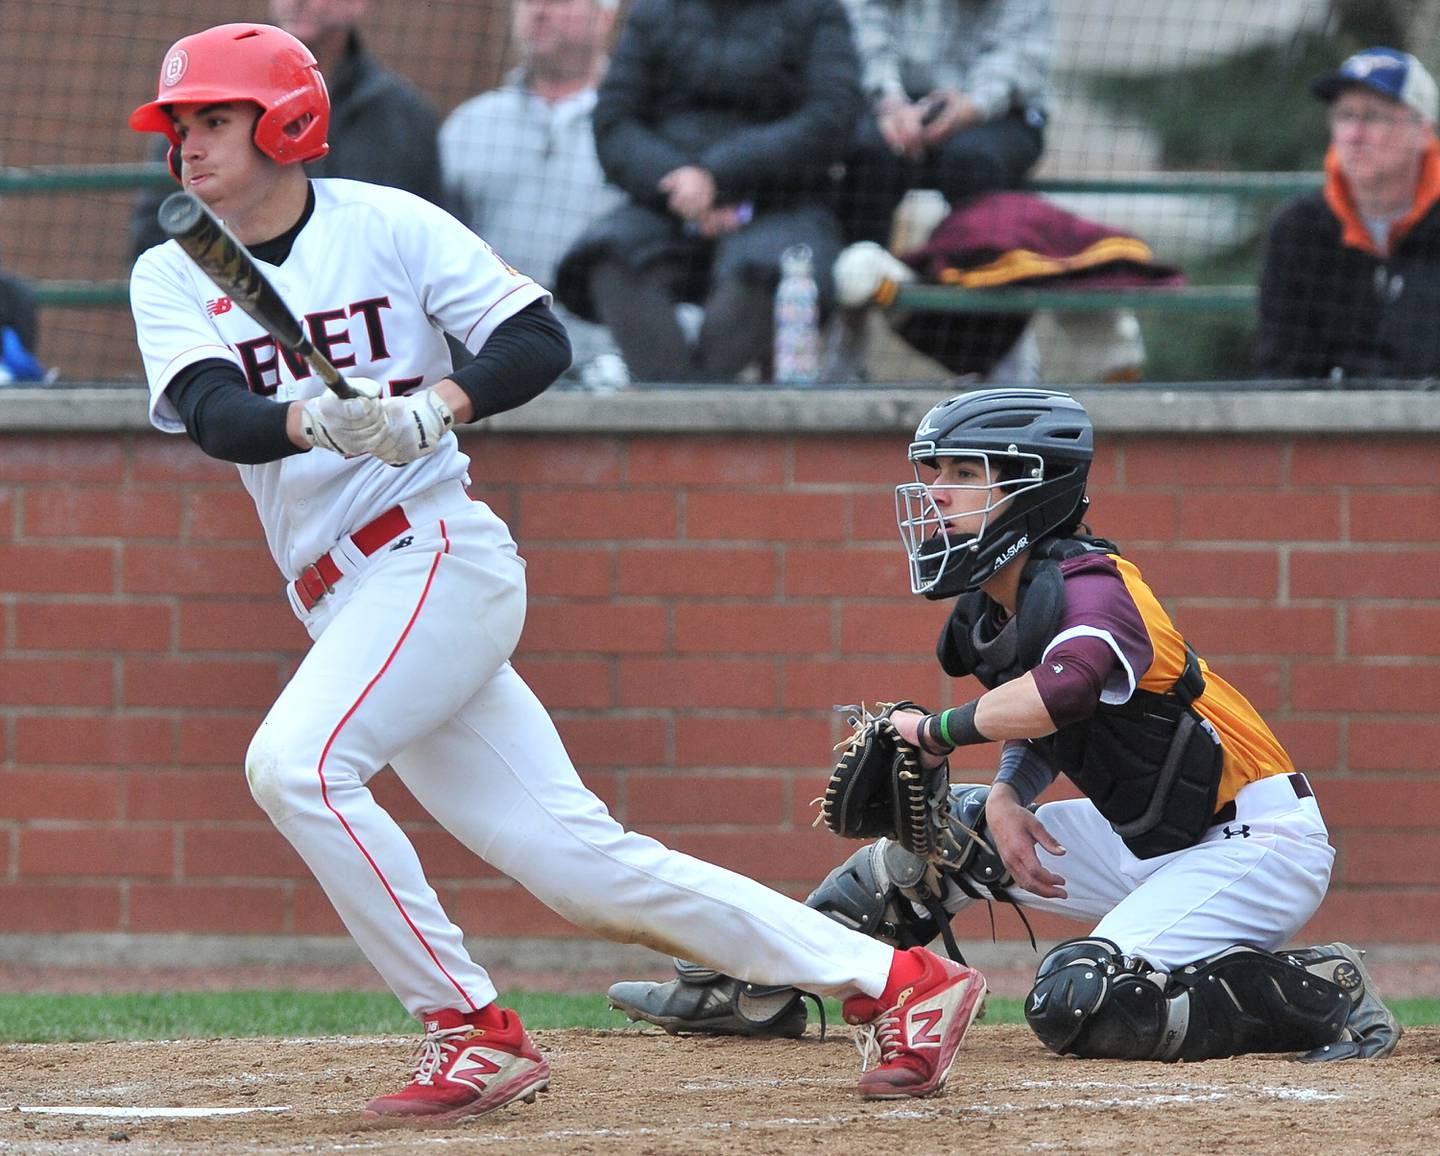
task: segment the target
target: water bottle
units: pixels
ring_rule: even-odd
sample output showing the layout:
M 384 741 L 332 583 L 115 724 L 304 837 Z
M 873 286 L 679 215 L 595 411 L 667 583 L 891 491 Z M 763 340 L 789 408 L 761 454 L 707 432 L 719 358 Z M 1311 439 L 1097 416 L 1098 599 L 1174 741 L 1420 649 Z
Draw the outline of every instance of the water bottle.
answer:
M 774 302 L 774 379 L 777 384 L 810 385 L 818 381 L 820 365 L 819 306 L 811 248 L 802 244 L 785 249 L 781 258 L 781 275 Z

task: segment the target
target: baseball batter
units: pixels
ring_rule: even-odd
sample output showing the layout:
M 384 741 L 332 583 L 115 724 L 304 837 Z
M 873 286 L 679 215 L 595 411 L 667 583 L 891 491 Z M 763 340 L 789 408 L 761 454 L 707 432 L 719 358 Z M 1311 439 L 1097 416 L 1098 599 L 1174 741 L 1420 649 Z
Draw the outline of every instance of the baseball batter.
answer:
M 1247 1053 L 1310 1050 L 1311 1059 L 1381 1056 L 1394 1049 L 1401 1029 L 1375 993 L 1359 955 L 1346 944 L 1280 951 L 1316 911 L 1327 890 L 1334 854 L 1313 790 L 1253 706 L 1191 649 L 1129 558 L 1082 527 L 1094 434 L 1085 409 L 1066 393 L 992 388 L 947 398 L 925 414 L 908 449 L 916 480 L 897 487 L 897 515 L 915 594 L 956 600 L 937 647 L 941 666 L 951 676 L 973 675 L 988 691 L 963 706 L 936 714 L 896 712 L 895 729 L 935 768 L 959 746 L 1004 741 L 994 785 L 950 788 L 956 830 L 957 856 L 927 864 L 887 840 L 859 852 L 826 879 L 809 903 L 897 942 L 927 942 L 946 929 L 948 915 L 980 898 L 994 897 L 1092 923 L 1090 935 L 1060 943 L 1043 958 L 1024 1010 L 1039 1040 L 1057 1052 L 1100 1058 L 1195 1060 Z M 684 967 L 669 985 L 621 983 L 610 989 L 616 1007 L 669 1026 L 762 1034 L 803 1032 L 804 1004 L 779 992 L 757 1001 L 728 978 Z M 1069 776 L 1085 797 L 1031 805 L 1060 773 Z
M 550 1069 L 447 917 L 407 837 L 365 785 L 388 762 L 420 803 L 466 846 L 570 919 L 619 940 L 675 950 L 750 979 L 840 996 L 869 1053 L 858 1091 L 869 1097 L 925 1096 L 941 1088 L 986 987 L 980 973 L 920 950 L 894 951 L 752 881 L 623 830 L 579 779 L 548 715 L 509 663 L 525 614 L 525 565 L 502 520 L 466 492 L 466 460 L 450 427 L 519 405 L 542 391 L 569 363 L 569 346 L 543 288 L 505 263 L 455 218 L 406 192 L 342 180 L 307 180 L 300 163 L 324 154 L 329 105 L 323 80 L 308 49 L 271 26 L 227 24 L 179 40 L 163 58 L 157 97 L 131 114 L 133 128 L 167 135 L 183 186 L 201 198 L 249 249 L 320 348 L 361 396 L 345 402 L 323 389 L 307 364 L 287 355 L 169 242 L 142 255 L 131 276 L 132 307 L 158 429 L 186 433 L 209 455 L 238 463 L 295 612 L 315 643 L 254 736 L 245 761 L 252 795 L 303 858 L 368 958 L 426 1030 L 413 1081 L 401 1091 L 370 1100 L 366 1116 L 452 1118 L 489 1111 L 547 1087 Z M 453 373 L 445 335 L 465 343 L 475 360 Z

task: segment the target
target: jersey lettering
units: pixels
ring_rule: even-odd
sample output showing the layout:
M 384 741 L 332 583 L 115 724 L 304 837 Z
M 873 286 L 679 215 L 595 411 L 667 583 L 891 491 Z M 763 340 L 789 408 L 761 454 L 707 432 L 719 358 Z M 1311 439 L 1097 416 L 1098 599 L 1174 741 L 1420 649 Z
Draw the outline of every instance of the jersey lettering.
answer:
M 360 315 L 363 319 L 371 363 L 390 358 L 381 312 L 391 307 L 388 297 L 366 299 L 342 309 L 316 311 L 305 314 L 304 323 L 313 346 L 339 370 L 357 365 L 356 352 L 342 352 L 353 348 L 351 329 L 344 319 Z M 281 385 L 280 363 L 282 358 L 293 380 L 302 381 L 311 377 L 313 371 L 303 357 L 279 346 L 269 335 L 235 343 L 249 389 L 260 396 L 273 396 Z M 221 298 L 226 307 L 214 311 L 222 313 L 229 310 L 229 298 Z
M 352 317 L 358 314 L 363 318 L 371 351 L 371 360 L 383 360 L 390 356 L 380 315 L 380 310 L 393 308 L 387 295 L 354 303 L 349 308 L 349 312 Z

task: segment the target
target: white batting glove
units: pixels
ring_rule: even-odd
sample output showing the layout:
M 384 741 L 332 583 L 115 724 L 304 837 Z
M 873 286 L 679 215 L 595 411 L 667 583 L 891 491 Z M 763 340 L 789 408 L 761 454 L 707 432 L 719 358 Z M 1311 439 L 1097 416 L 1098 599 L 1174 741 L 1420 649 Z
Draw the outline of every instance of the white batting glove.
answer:
M 453 412 L 444 400 L 431 388 L 402 397 L 388 398 L 381 402 L 387 429 L 377 445 L 368 452 L 392 465 L 400 465 L 416 460 L 433 452 L 440 440 L 455 424 Z
M 381 397 L 385 389 L 379 382 L 359 377 L 347 378 L 346 382 L 359 396 L 347 399 L 341 398 L 328 389 L 320 395 L 305 402 L 302 409 L 301 430 L 303 436 L 311 445 L 349 457 L 373 452 L 387 437 L 387 424 Z

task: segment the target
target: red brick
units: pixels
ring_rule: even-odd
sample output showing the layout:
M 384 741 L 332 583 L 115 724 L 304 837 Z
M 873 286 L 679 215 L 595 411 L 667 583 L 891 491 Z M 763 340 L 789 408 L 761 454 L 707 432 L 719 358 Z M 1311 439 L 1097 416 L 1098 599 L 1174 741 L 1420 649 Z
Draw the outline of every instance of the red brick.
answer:
M 27 491 L 24 500 L 24 533 L 31 538 L 175 538 L 180 532 L 180 495 L 163 489 L 34 488 Z
M 1336 612 L 1331 607 L 1221 606 L 1189 604 L 1176 617 L 1186 637 L 1202 655 L 1334 655 L 1337 647 Z
M 774 831 L 698 832 L 679 829 L 658 828 L 651 833 L 679 851 L 736 872 L 774 888 L 793 883 L 812 888 L 856 849 L 857 844 L 841 840 L 822 828 Z
M 283 685 L 276 664 L 270 660 L 247 662 L 200 659 L 135 658 L 126 661 L 124 673 L 124 701 L 130 706 L 177 707 L 264 707 L 271 704 Z
M 1340 722 L 1333 718 L 1316 719 L 1282 718 L 1268 717 L 1266 721 L 1298 770 L 1325 775 L 1332 774 L 1342 761 L 1342 739 Z
M 1209 437 L 1179 440 L 1172 437 L 1156 438 L 1126 444 L 1124 455 L 1124 478 L 1130 486 L 1176 484 L 1192 487 L 1223 485 L 1235 477 L 1242 477 L 1250 486 L 1277 487 L 1286 481 L 1288 444 L 1270 438 L 1250 437 Z
M 96 660 L 8 657 L 0 666 L 0 701 L 9 707 L 50 706 L 109 707 L 115 705 L 114 664 L 111 660 Z
M 241 770 L 249 744 L 265 713 L 260 711 L 236 715 L 216 715 L 190 711 L 180 715 L 177 745 L 177 761 L 184 764 L 220 767 Z
M 621 549 L 618 554 L 618 593 L 622 595 L 689 595 L 705 597 L 750 596 L 766 597 L 774 595 L 779 587 L 779 548 L 733 549 L 712 546 L 675 543 L 653 548 L 642 547 Z
M 122 777 L 116 772 L 50 770 L 46 771 L 21 770 L 0 770 L 0 819 L 37 820 L 101 821 L 118 819 L 121 813 Z
M 253 821 L 263 818 L 263 813 L 252 797 L 242 769 L 238 765 L 231 771 L 178 771 L 146 770 L 129 772 L 124 777 L 125 815 L 131 821 Z
M 1166 542 L 1176 539 L 1180 518 L 1177 492 L 1149 489 L 1091 490 L 1092 506 L 1087 517 L 1098 533 L 1117 535 L 1122 542 L 1141 541 Z
M 214 878 L 263 879 L 309 878 L 311 873 L 286 839 L 256 808 L 251 812 L 256 821 L 233 827 L 202 826 L 185 828 L 182 833 L 182 868 L 184 877 L 189 880 Z
M 0 480 L 18 482 L 56 481 L 69 485 L 104 482 L 115 483 L 122 479 L 125 467 L 126 442 L 112 434 L 68 435 L 51 437 L 30 435 L 0 438 Z
M 169 717 L 65 713 L 30 717 L 21 716 L 15 720 L 15 755 L 19 763 L 77 766 L 127 766 L 171 763 L 174 749 L 174 721 Z
M 25 650 L 104 652 L 158 651 L 168 649 L 171 643 L 175 613 L 170 605 L 111 600 L 98 602 L 63 601 L 59 602 L 20 601 L 15 605 L 16 647 Z
M 174 869 L 174 833 L 168 828 L 130 826 L 34 827 L 20 831 L 19 872 L 24 877 L 167 877 Z
M 413 825 L 432 821 L 429 815 L 413 796 L 392 769 L 387 767 L 371 779 L 367 785 L 376 800 L 395 820 L 403 825 Z
M 1299 599 L 1322 598 L 1352 599 L 1359 598 L 1405 598 L 1434 599 L 1437 590 L 1436 574 L 1440 572 L 1440 550 L 1397 550 L 1358 548 L 1353 550 L 1293 550 L 1290 556 L 1290 597 Z
M 1185 490 L 1180 501 L 1181 516 L 1178 536 L 1189 542 L 1209 540 L 1229 541 L 1242 540 L 1281 541 L 1312 540 L 1332 542 L 1341 538 L 1341 500 L 1337 492 L 1251 489 L 1236 488 L 1231 490 Z
M 515 529 L 521 541 L 597 539 L 606 540 L 672 538 L 676 535 L 678 523 L 676 495 L 671 490 L 651 491 L 604 488 L 577 489 L 573 485 L 560 489 L 531 488 L 520 495 L 520 518 Z
M 284 581 L 265 548 L 218 545 L 183 547 L 138 546 L 132 543 L 126 546 L 121 567 L 122 587 L 126 592 L 143 594 L 224 595 L 265 594 L 283 598 Z
M 723 489 L 692 492 L 686 495 L 684 514 L 684 536 L 692 540 L 781 541 L 842 541 L 846 532 L 847 504 L 843 498 L 827 493 L 810 493 L 793 490 L 750 490 Z
M 1432 831 L 1420 832 L 1390 833 L 1370 831 L 1361 836 L 1345 837 L 1339 858 L 1340 877 L 1347 885 L 1384 884 L 1407 886 L 1440 884 L 1440 835 Z
M 1224 661 L 1223 666 L 1217 673 L 1243 695 L 1263 715 L 1281 708 L 1283 690 L 1288 685 L 1285 668 L 1282 663 L 1229 658 Z
M 185 437 L 152 437 L 136 438 L 130 447 L 132 477 L 137 482 L 176 483 L 227 484 L 240 490 L 241 485 L 234 465 L 207 456 Z
M 304 628 L 295 617 L 283 596 L 272 592 L 270 596 L 245 599 L 186 600 L 179 603 L 179 649 L 183 651 L 254 653 L 267 652 L 302 653 L 309 649 L 310 641 Z
M 575 938 L 576 927 L 517 885 L 508 883 L 501 885 L 442 885 L 436 889 L 447 914 L 455 924 L 471 934 L 476 936 Z
M 517 670 L 548 709 L 605 709 L 616 705 L 614 659 L 549 659 L 531 655 L 518 663 Z
M 1436 764 L 1436 751 L 1440 749 L 1440 721 L 1352 720 L 1349 725 L 1348 765 L 1353 770 L 1372 771 L 1376 770 L 1433 772 Z
M 616 557 L 614 549 L 608 545 L 596 544 L 579 548 L 561 547 L 526 547 L 521 551 L 527 562 L 527 584 L 532 597 L 605 597 L 614 593 Z
M 619 661 L 619 705 L 623 707 L 728 708 L 773 709 L 779 704 L 778 671 L 773 660 L 736 660 L 701 658 L 626 658 Z
M 681 716 L 676 720 L 675 767 L 729 767 L 738 769 L 800 767 L 827 767 L 833 763 L 832 742 L 827 719 L 790 715 L 745 715 L 718 717 Z
M 12 487 L 0 485 L 0 542 L 12 541 L 16 537 L 18 529 L 18 515 L 19 505 L 16 499 L 16 490 Z M 5 439 L 0 437 L 0 453 L 4 452 Z
M 847 540 L 854 542 L 884 542 L 904 560 L 905 553 L 898 534 L 895 494 L 893 488 L 877 489 L 848 494 L 849 528 Z
M 789 809 L 789 792 L 785 780 L 774 777 L 754 777 L 664 774 L 655 776 L 635 775 L 629 778 L 627 821 L 637 827 L 661 824 L 678 826 L 709 827 L 724 825 L 767 826 L 783 824 L 787 820 Z
M 1295 663 L 1291 671 L 1291 705 L 1296 710 L 1320 710 L 1374 713 L 1429 714 L 1440 700 L 1440 665 L 1423 666 L 1415 663 L 1388 665 L 1369 663 Z
M 294 934 L 316 936 L 331 936 L 348 935 L 348 931 L 335 911 L 329 899 L 318 886 L 303 886 L 296 884 L 292 889 L 290 901 L 291 925 L 288 929 Z
M 664 765 L 668 760 L 667 728 L 664 720 L 653 717 L 634 717 L 623 715 L 608 715 L 556 720 L 558 730 L 575 765 L 583 770 L 590 768 L 621 768 Z
M 904 600 L 876 601 L 848 600 L 840 606 L 840 651 L 841 655 L 864 654 L 912 655 L 919 653 L 932 654 L 941 630 L 947 621 L 953 604 L 949 600 L 937 603 L 907 595 Z
M 233 540 L 252 543 L 262 536 L 263 530 L 254 501 L 246 491 L 227 488 L 211 490 L 193 490 L 186 494 L 185 519 L 188 536 L 196 540 Z
M 1279 555 L 1275 549 L 1207 549 L 1146 546 L 1126 554 L 1141 568 L 1144 579 L 1161 598 L 1171 599 L 1209 597 L 1232 598 L 1275 598 L 1279 591 Z
M 917 649 L 914 657 L 891 660 L 876 658 L 795 659 L 786 661 L 783 668 L 784 691 L 781 706 L 787 710 L 826 710 L 835 705 L 859 702 L 892 701 L 908 698 L 926 705 L 938 705 L 942 697 L 950 692 L 953 681 L 940 669 L 932 654 Z
M 1350 653 L 1361 656 L 1440 656 L 1440 606 L 1397 606 L 1378 604 L 1352 603 L 1348 610 L 1347 642 Z
M 95 884 L 22 882 L 18 883 L 0 883 L 0 911 L 4 911 L 4 927 L 7 934 L 46 934 L 121 931 L 121 885 L 117 882 Z
M 1433 540 L 1440 501 L 1440 491 L 1431 488 L 1396 492 L 1366 492 L 1350 495 L 1349 537 L 1354 541 L 1369 542 L 1391 542 L 1406 545 Z
M 800 604 L 775 605 L 687 604 L 676 605 L 674 650 L 678 653 L 737 654 L 807 654 L 832 651 L 832 614 L 829 607 Z
M 1440 894 L 1409 888 L 1388 888 L 1365 887 L 1332 889 L 1319 911 L 1292 942 L 1313 943 L 1335 940 L 1365 943 L 1434 943 L 1434 927 L 1440 924 Z
M 474 500 L 482 502 L 513 531 L 518 525 L 518 513 L 519 493 L 517 488 L 488 490 L 483 492 L 472 491 L 471 495 Z
M 1088 476 L 1088 485 L 1103 488 L 1112 488 L 1120 486 L 1121 466 L 1127 447 L 1138 443 L 1133 439 L 1127 439 L 1122 436 L 1105 437 L 1101 445 L 1096 447 L 1095 454 Z M 1142 484 L 1145 479 L 1138 479 L 1136 484 Z
M 1312 783 L 1330 829 L 1432 828 L 1440 811 L 1440 779 L 1432 777 L 1418 778 L 1382 778 L 1371 776 L 1360 778 L 1317 777 L 1312 777 Z
M 182 932 L 197 934 L 277 934 L 286 930 L 287 884 L 221 884 L 136 884 L 130 887 L 128 930 L 138 933 Z
M 553 480 L 556 471 L 562 469 L 565 479 L 578 486 L 614 485 L 622 481 L 622 463 L 628 447 L 625 440 L 618 438 L 590 438 L 566 437 L 562 454 L 558 453 L 554 436 L 532 436 L 512 434 L 472 436 L 468 428 L 460 446 L 471 460 L 468 472 L 478 491 L 538 480 Z
M 796 437 L 793 450 L 793 482 L 799 486 L 838 485 L 852 487 L 891 486 L 913 480 L 912 468 L 906 456 L 910 439 L 908 433 L 898 432 L 894 435 L 877 438 L 861 435 L 828 433 L 812 437 Z
M 427 878 L 434 884 L 443 880 L 466 881 L 501 878 L 500 873 L 467 848 L 448 832 L 437 827 L 419 831 L 406 832 L 420 857 Z
M 786 549 L 784 557 L 784 594 L 791 597 L 817 596 L 828 597 L 882 597 L 906 594 L 909 590 L 908 564 L 900 550 L 886 546 L 846 547 L 842 545 L 819 548 L 793 546 Z
M 8 594 L 35 593 L 48 595 L 94 593 L 112 593 L 116 587 L 115 547 L 101 546 L 86 547 L 18 544 L 0 544 L 0 574 L 4 574 L 4 588 Z
M 1393 487 L 1398 484 L 1433 480 L 1435 465 L 1435 444 L 1432 436 L 1400 439 L 1358 436 L 1351 438 L 1331 438 L 1297 439 L 1292 443 L 1291 478 L 1294 485 L 1329 485 Z M 1337 468 L 1343 460 L 1343 476 L 1337 475 Z
M 788 440 L 780 437 L 756 437 L 719 442 L 706 438 L 668 435 L 661 437 L 637 437 L 629 442 L 625 478 L 630 485 L 710 486 L 715 485 L 784 485 L 788 456 Z
M 578 603 L 537 600 L 531 603 L 520 648 L 522 653 L 561 652 L 639 653 L 663 651 L 666 647 L 667 613 L 662 603 L 606 604 L 599 608 Z

